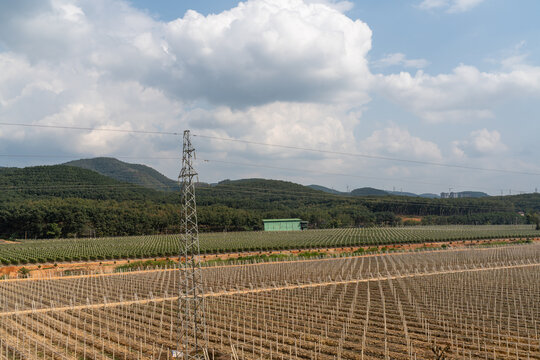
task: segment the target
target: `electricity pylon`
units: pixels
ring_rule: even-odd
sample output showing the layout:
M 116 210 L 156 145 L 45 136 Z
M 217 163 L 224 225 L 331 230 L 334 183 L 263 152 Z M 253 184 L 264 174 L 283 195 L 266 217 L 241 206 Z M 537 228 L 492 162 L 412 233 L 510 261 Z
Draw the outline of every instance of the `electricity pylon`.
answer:
M 192 163 L 195 157 L 195 150 L 191 144 L 190 131 L 186 129 L 183 136 L 183 146 L 182 169 L 178 179 L 181 186 L 181 224 L 179 274 L 179 299 L 180 325 L 179 342 L 176 356 L 185 360 L 204 359 L 207 352 L 207 337 L 205 317 L 205 310 L 202 273 L 200 263 L 200 251 L 198 235 L 198 226 L 196 209 L 195 188 L 194 179 L 197 175 Z

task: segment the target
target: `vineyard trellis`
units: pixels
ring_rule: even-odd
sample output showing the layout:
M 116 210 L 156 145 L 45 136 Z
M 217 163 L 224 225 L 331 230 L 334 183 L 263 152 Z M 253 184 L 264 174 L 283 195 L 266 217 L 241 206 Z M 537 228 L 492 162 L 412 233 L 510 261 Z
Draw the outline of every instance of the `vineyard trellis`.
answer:
M 245 251 L 258 251 L 292 249 L 307 249 L 327 247 L 368 246 L 380 246 L 394 244 L 418 244 L 426 242 L 436 242 L 489 239 L 524 238 L 538 238 L 540 234 L 532 225 L 523 226 L 440 226 L 385 228 L 358 228 L 314 230 L 289 232 L 247 232 L 199 233 L 201 254 L 206 254 Z M 67 239 L 29 240 L 14 244 L 0 244 L 0 264 L 7 265 L 50 263 L 68 261 L 94 261 L 116 259 L 131 259 L 176 256 L 178 252 L 178 235 L 149 235 L 124 237 Z
M 539 320 L 540 316 L 540 244 L 496 248 L 424 253 L 410 253 L 231 266 L 204 267 L 206 294 L 210 358 L 267 359 L 434 359 L 433 349 L 448 349 L 445 354 L 452 359 L 540 359 Z M 178 305 L 174 295 L 178 272 L 157 268 L 152 271 L 55 279 L 5 281 L 0 283 L 0 359 L 168 359 L 176 345 L 175 331 Z

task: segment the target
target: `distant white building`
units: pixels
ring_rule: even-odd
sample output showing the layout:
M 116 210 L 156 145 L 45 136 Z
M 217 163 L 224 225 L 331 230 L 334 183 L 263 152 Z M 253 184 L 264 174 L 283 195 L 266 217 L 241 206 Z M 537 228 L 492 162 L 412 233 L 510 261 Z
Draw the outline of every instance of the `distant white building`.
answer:
M 441 199 L 460 199 L 466 197 L 470 197 L 465 194 L 461 193 L 450 192 L 448 193 L 441 193 Z
M 440 194 L 440 198 L 443 199 L 450 199 L 467 198 L 476 197 L 473 193 L 469 192 L 452 192 L 446 193 L 448 192 L 443 192 Z
M 447 192 L 442 192 L 440 195 L 441 198 L 444 199 L 449 199 L 460 198 L 464 197 L 463 194 L 459 193 L 452 192 L 446 193 Z

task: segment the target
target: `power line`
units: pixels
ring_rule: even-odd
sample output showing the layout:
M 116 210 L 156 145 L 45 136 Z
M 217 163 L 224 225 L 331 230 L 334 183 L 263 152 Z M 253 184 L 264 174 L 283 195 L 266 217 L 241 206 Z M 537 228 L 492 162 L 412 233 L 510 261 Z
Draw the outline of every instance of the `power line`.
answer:
M 491 206 L 487 206 L 475 204 L 470 205 L 458 204 L 457 201 L 464 200 L 466 201 L 472 198 L 454 199 L 448 200 L 456 203 L 443 205 L 432 201 L 441 199 L 435 199 L 415 197 L 407 197 L 407 199 L 399 200 L 394 198 L 390 201 L 382 196 L 373 199 L 372 196 L 357 196 L 344 194 L 342 195 L 338 194 L 324 193 L 318 190 L 309 188 L 292 190 L 282 189 L 274 189 L 266 187 L 246 186 L 231 184 L 217 184 L 219 185 L 208 187 L 197 187 L 197 192 L 204 192 L 208 190 L 215 190 L 233 192 L 238 192 L 262 195 L 282 195 L 309 196 L 313 198 L 325 199 L 332 198 L 344 200 L 349 199 L 357 200 L 363 202 L 380 202 L 383 198 L 385 203 L 422 205 L 466 208 L 502 209 Z M 31 184 L 19 185 L 8 185 L 0 186 L 1 190 L 27 191 L 36 190 L 49 190 L 53 191 L 72 190 L 109 189 L 131 188 L 138 189 L 148 184 L 138 183 L 96 184 L 66 183 L 68 184 L 42 185 Z M 152 187 L 171 190 L 176 190 L 176 186 L 161 185 L 157 184 Z M 488 201 L 492 199 L 498 199 L 498 197 L 488 197 Z M 168 193 L 163 193 L 160 195 L 165 195 Z
M 167 135 L 171 135 L 178 136 L 182 134 L 175 132 L 152 131 L 140 130 L 119 129 L 101 128 L 83 127 L 65 126 L 38 124 L 31 124 L 9 123 L 0 123 L 0 125 L 7 126 L 33 127 L 38 128 L 46 128 L 57 129 L 91 131 L 116 132 L 125 133 L 150 134 Z
M 395 158 L 364 154 L 333 151 L 293 146 L 275 144 L 221 137 L 196 134 L 192 134 L 201 138 L 212 139 L 258 145 L 313 152 L 333 154 L 401 162 L 426 165 L 474 170 L 489 171 L 537 176 L 539 173 L 489 168 L 474 167 L 470 166 L 421 161 L 399 158 Z M 0 125 L 59 129 L 63 129 L 85 131 L 99 131 L 129 133 L 146 134 L 172 135 L 177 136 L 181 134 L 174 132 L 152 131 L 139 130 L 117 129 L 82 127 L 66 126 L 34 124 L 0 123 Z M 349 174 L 323 172 L 303 169 L 302 172 L 309 172 L 329 175 L 371 179 L 387 181 L 397 181 L 427 185 L 446 186 L 449 184 L 432 183 L 403 179 L 392 179 L 377 177 L 362 176 Z M 57 155 L 53 156 L 49 155 L 16 155 L 0 154 L 0 157 L 27 158 L 77 158 L 77 156 Z M 206 160 L 209 161 L 218 162 L 244 166 L 253 166 L 292 171 L 298 171 L 298 169 L 284 168 L 285 167 L 264 166 L 252 164 L 214 160 Z M 122 156 L 115 156 L 115 158 L 130 159 L 141 159 L 178 160 L 178 157 L 144 157 Z M 452 185 L 463 188 L 488 189 L 484 187 L 459 185 Z M 500 190 L 491 187 L 490 190 Z
M 283 170 L 297 172 L 308 172 L 317 174 L 337 176 L 357 178 L 366 179 L 387 181 L 396 182 L 405 182 L 414 184 L 429 185 L 448 187 L 449 184 L 435 183 L 426 182 L 413 180 L 409 180 L 404 178 L 395 178 L 373 177 L 360 175 L 339 173 L 325 172 L 317 170 L 313 170 L 300 168 L 291 168 L 257 164 L 228 161 L 224 160 L 208 159 L 197 159 L 200 161 L 235 165 L 253 167 L 262 168 Z M 501 188 L 492 188 L 455 184 L 451 187 L 483 190 L 493 190 L 497 191 Z M 524 190 L 516 190 L 519 192 Z
M 172 189 L 176 190 L 180 188 L 176 185 L 171 185 L 171 186 L 155 184 L 157 185 L 152 185 L 153 188 L 147 188 L 148 184 L 138 183 L 105 184 L 89 184 L 70 183 L 66 184 L 46 185 L 34 185 L 36 184 L 28 185 L 0 185 L 0 190 L 19 190 L 23 191 L 36 190 L 78 190 L 101 189 L 114 189 L 129 188 L 140 189 L 140 187 L 150 190 L 154 188 L 165 189 Z
M 295 195 L 304 194 L 313 198 L 317 198 L 327 200 L 330 198 L 337 200 L 350 200 L 357 201 L 361 203 L 390 204 L 397 205 L 410 205 L 427 206 L 441 208 L 439 207 L 454 209 L 482 209 L 489 210 L 510 211 L 507 208 L 476 204 L 459 204 L 460 201 L 476 200 L 473 198 L 449 199 L 436 199 L 413 197 L 407 197 L 407 199 L 399 200 L 394 198 L 390 200 L 384 196 L 376 196 L 378 195 L 366 196 L 342 195 L 327 193 L 319 194 L 308 191 L 289 190 L 281 189 L 277 190 L 268 188 L 260 188 L 248 186 L 228 185 L 220 184 L 215 187 L 201 187 L 197 188 L 197 192 L 203 192 L 209 190 L 217 190 L 231 192 L 238 192 L 247 194 L 266 195 Z M 494 200 L 497 201 L 500 197 L 488 197 L 488 201 Z M 230 188 L 223 189 L 226 185 Z
M 424 165 L 437 166 L 444 167 L 486 171 L 508 173 L 526 175 L 540 176 L 540 173 L 539 173 L 491 168 L 485 168 L 454 164 L 450 164 L 415 160 L 399 158 L 387 157 L 382 156 L 365 154 L 316 149 L 303 147 L 275 144 L 230 138 L 229 138 L 196 134 L 193 134 L 194 137 L 242 143 L 256 145 L 274 147 L 288 149 L 321 153 L 365 158 L 401 162 Z
M 360 203 L 362 205 L 371 203 L 376 204 L 409 205 L 453 209 L 463 209 L 468 210 L 481 209 L 495 211 L 509 211 L 510 209 L 502 207 L 479 204 L 461 204 L 458 202 L 471 200 L 473 198 L 449 199 L 444 202 L 438 201 L 446 199 L 437 199 L 408 197 L 405 199 L 388 198 L 384 196 L 365 196 L 343 195 L 320 192 L 314 189 L 310 190 L 306 189 L 291 190 L 283 189 L 276 189 L 261 187 L 223 184 L 219 184 L 211 187 L 197 187 L 195 191 L 202 195 L 204 192 L 213 191 L 215 196 L 222 192 L 250 194 L 266 196 L 287 196 L 308 197 L 312 199 L 327 200 L 332 199 L 340 201 L 352 201 Z M 74 184 L 43 186 L 28 185 L 26 189 L 20 186 L 0 187 L 0 189 L 5 190 L 25 191 L 26 190 L 78 190 L 131 188 L 138 189 L 144 184 L 136 184 L 124 183 L 111 185 Z M 500 197 L 489 197 L 487 201 L 498 200 Z M 171 189 L 173 188 L 165 186 L 155 186 L 160 188 Z M 166 192 L 160 195 L 167 195 Z
M 58 158 L 75 159 L 80 160 L 82 155 L 52 155 L 30 154 L 0 154 L 0 157 L 15 158 L 49 158 L 53 159 Z M 111 155 L 96 155 L 91 158 L 100 158 L 104 157 L 120 159 L 146 160 L 181 160 L 181 158 L 177 156 L 175 157 L 157 157 L 155 156 L 149 157 L 133 156 Z
M 268 143 L 246 140 L 222 137 L 197 134 L 191 134 L 195 137 L 240 143 L 289 149 L 329 154 L 349 156 L 389 161 L 393 161 L 424 165 L 475 170 L 516 174 L 525 175 L 540 176 L 540 173 L 523 171 L 493 168 L 486 168 L 455 164 L 450 164 L 409 159 L 389 157 L 375 155 L 356 153 L 343 152 L 330 150 L 325 150 L 295 146 Z M 0 125 L 7 126 L 15 126 L 28 127 L 45 128 L 90 131 L 119 132 L 124 133 L 150 134 L 179 136 L 182 134 L 175 132 L 154 131 L 119 129 L 101 128 L 66 126 L 34 124 L 5 123 L 1 122 Z
M 290 171 L 298 173 L 309 173 L 345 177 L 376 180 L 382 181 L 401 182 L 415 184 L 447 187 L 451 184 L 441 183 L 437 183 L 420 181 L 403 178 L 395 178 L 375 177 L 360 175 L 341 173 L 326 172 L 302 168 L 291 168 L 267 165 L 212 159 L 197 159 L 200 161 L 207 163 L 216 163 L 241 166 Z M 78 156 L 73 155 L 51 155 L 29 154 L 0 154 L 0 157 L 27 158 L 62 158 L 69 159 L 78 158 Z M 109 157 L 121 159 L 144 160 L 180 160 L 180 157 L 148 157 L 132 156 L 110 155 L 100 155 L 99 157 Z M 469 185 L 457 184 L 450 185 L 455 188 L 469 189 L 499 191 L 499 188 L 492 188 Z M 525 192 L 525 190 L 521 190 L 511 189 L 517 192 Z

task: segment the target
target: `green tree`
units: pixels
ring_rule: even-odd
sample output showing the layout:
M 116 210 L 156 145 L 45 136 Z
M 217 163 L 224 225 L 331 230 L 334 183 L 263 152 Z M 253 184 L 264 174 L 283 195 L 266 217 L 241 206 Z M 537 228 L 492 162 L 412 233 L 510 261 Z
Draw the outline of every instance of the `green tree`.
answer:
M 536 212 L 537 213 L 531 213 L 527 214 L 527 216 L 529 223 L 534 224 L 536 224 L 536 230 L 540 230 L 540 213 Z
M 22 267 L 18 270 L 18 274 L 23 278 L 28 278 L 30 273 L 30 270 L 24 267 Z
M 49 238 L 60 238 L 60 237 L 62 234 L 62 230 L 60 226 L 56 223 L 50 223 L 52 224 L 48 224 L 46 228 L 46 237 Z

